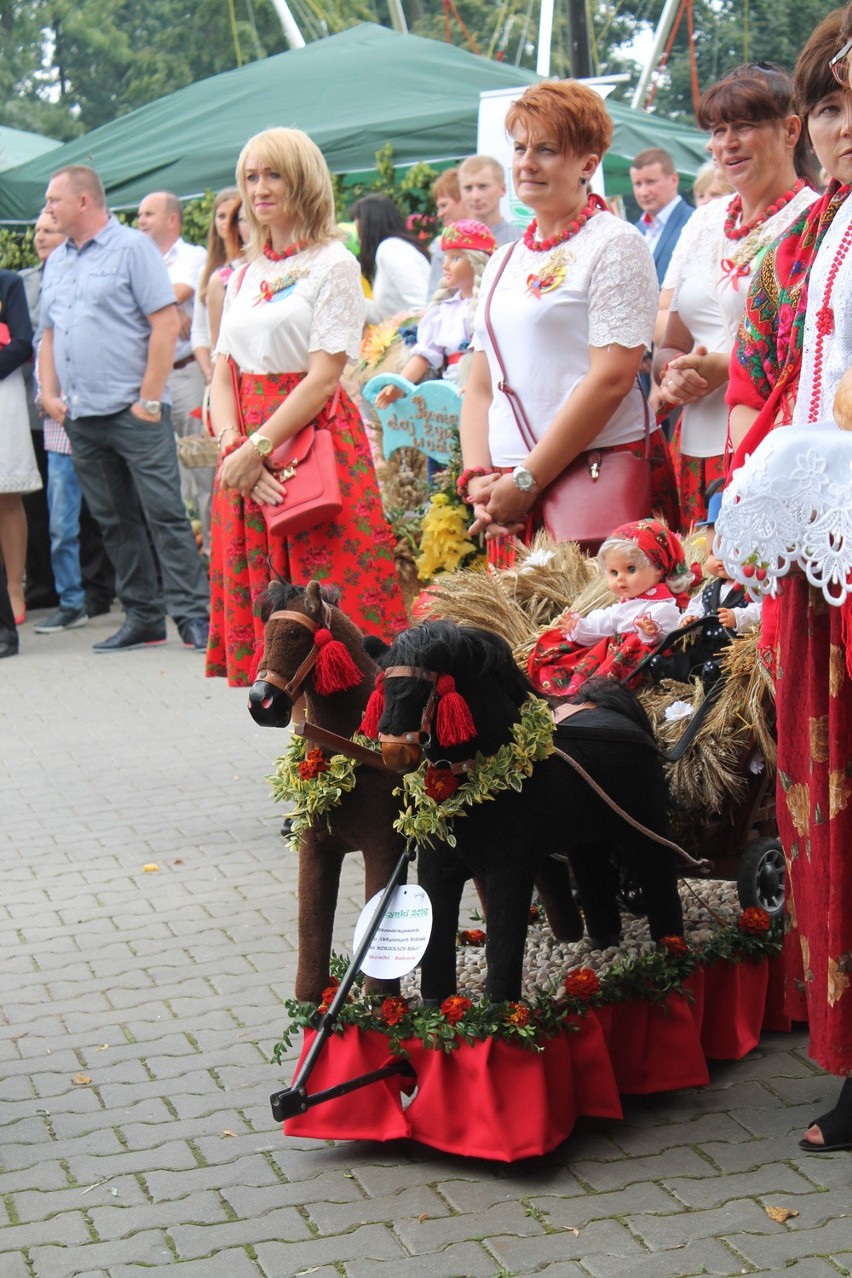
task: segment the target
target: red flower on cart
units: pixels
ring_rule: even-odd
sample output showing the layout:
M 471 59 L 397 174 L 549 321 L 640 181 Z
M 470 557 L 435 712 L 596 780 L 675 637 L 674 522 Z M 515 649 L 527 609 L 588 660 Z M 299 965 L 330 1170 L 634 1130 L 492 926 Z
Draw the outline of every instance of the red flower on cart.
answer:
M 600 983 L 596 972 L 592 968 L 584 967 L 567 973 L 564 983 L 566 992 L 569 998 L 583 1000 L 588 1000 L 598 993 L 600 989 Z
M 410 1010 L 407 1001 L 399 996 L 385 998 L 381 1005 L 381 1015 L 383 1022 L 389 1026 L 398 1025 Z
M 426 795 L 436 803 L 443 801 L 455 794 L 460 784 L 458 776 L 445 769 L 435 767 L 430 765 L 427 769 L 424 778 L 424 788 Z
M 672 935 L 660 938 L 658 944 L 670 957 L 677 958 L 685 957 L 689 952 L 689 947 L 685 939 L 679 936 Z
M 531 1017 L 530 1009 L 520 1002 L 509 1002 L 506 1020 L 517 1028 L 523 1028 L 529 1024 Z
M 738 920 L 738 927 L 741 932 L 751 935 L 758 936 L 763 935 L 768 932 L 771 926 L 771 919 L 767 912 L 759 907 L 748 907 L 741 914 Z
M 303 780 L 312 780 L 329 769 L 328 760 L 320 748 L 313 748 L 307 752 L 305 759 L 298 764 L 299 777 Z
M 473 929 L 469 930 L 464 930 L 459 933 L 459 942 L 462 946 L 479 947 L 484 946 L 486 942 L 486 932 L 480 929 Z
M 459 995 L 451 995 L 442 1002 L 440 1009 L 445 1018 L 451 1025 L 455 1025 L 464 1018 L 465 1014 L 470 1011 L 473 1005 L 470 999 Z

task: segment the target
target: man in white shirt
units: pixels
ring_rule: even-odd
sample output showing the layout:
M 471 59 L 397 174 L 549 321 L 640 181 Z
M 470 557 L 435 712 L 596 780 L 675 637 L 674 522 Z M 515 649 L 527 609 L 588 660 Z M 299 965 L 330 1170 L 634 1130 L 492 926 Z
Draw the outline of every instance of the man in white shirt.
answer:
M 674 248 L 682 230 L 694 210 L 678 193 L 679 178 L 671 156 L 661 148 L 649 148 L 636 156 L 629 170 L 634 194 L 642 214 L 636 225 L 643 233 L 654 258 L 658 281 L 662 283 Z
M 171 192 L 160 191 L 145 195 L 138 208 L 138 229 L 153 241 L 161 252 L 175 296 L 181 323 L 180 333 L 175 349 L 173 369 L 167 382 L 172 404 L 172 425 L 178 438 L 201 433 L 203 429 L 198 411 L 201 407 L 205 385 L 203 374 L 193 355 L 190 336 L 197 283 L 206 259 L 206 249 L 188 244 L 182 239 L 182 208 L 179 198 Z M 210 513 L 214 467 L 189 468 L 181 466 L 183 497 L 197 506 L 205 550 L 209 550 Z
M 500 162 L 488 155 L 474 155 L 464 160 L 458 168 L 458 183 L 465 216 L 488 226 L 494 236 L 498 246 L 514 242 L 523 234 L 524 228 L 503 219 L 500 210 L 501 201 L 506 191 L 505 173 Z M 429 298 L 433 296 L 442 275 L 444 254 L 441 249 L 433 251 L 429 285 Z

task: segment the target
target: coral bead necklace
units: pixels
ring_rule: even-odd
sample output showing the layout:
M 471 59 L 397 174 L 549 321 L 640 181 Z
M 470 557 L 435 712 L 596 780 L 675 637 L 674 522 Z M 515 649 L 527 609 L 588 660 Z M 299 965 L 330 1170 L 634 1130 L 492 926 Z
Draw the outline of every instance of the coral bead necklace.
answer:
M 735 195 L 728 206 L 724 227 L 725 237 L 730 240 L 743 239 L 784 208 L 807 184 L 805 178 L 799 178 L 794 185 L 761 213 L 747 222 L 737 225 L 742 215 L 742 198 L 739 194 Z
M 606 203 L 597 194 L 591 193 L 587 205 L 573 221 L 561 232 L 541 240 L 536 239 L 536 234 L 538 229 L 537 220 L 533 219 L 527 227 L 523 237 L 524 245 L 533 252 L 546 252 L 558 247 L 577 234 L 580 230 L 598 210 L 607 210 Z
M 816 314 L 816 327 L 817 333 L 814 354 L 811 397 L 808 414 L 808 423 L 813 424 L 818 421 L 823 387 L 824 346 L 826 337 L 835 331 L 835 315 L 831 301 L 836 279 L 852 247 L 852 222 L 849 222 L 832 260 L 827 277 L 822 304 Z
M 283 251 L 279 252 L 274 249 L 269 241 L 264 244 L 263 249 L 264 256 L 271 261 L 277 262 L 285 260 L 304 250 L 307 246 L 308 242 L 306 239 L 287 246 Z

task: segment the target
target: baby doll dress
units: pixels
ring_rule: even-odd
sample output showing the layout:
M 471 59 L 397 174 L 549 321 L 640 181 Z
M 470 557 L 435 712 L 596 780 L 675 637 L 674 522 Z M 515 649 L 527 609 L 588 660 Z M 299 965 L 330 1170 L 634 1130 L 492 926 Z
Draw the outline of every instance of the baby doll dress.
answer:
M 362 419 L 349 397 L 342 390 L 318 412 L 315 425 L 333 432 L 343 507 L 336 519 L 291 535 L 269 534 L 260 505 L 235 490 L 214 486 L 211 557 L 211 614 L 206 675 L 225 676 L 232 685 L 248 684 L 257 644 L 263 639 L 263 623 L 256 610 L 257 600 L 275 575 L 301 586 L 312 579 L 341 589 L 341 606 L 363 633 L 389 639 L 408 624 L 395 567 L 394 546 L 383 513 L 379 489 Z M 226 296 L 218 354 L 231 356 L 241 370 L 240 401 L 248 435 L 259 429 L 305 375 L 311 351 L 358 356 L 363 320 L 363 298 L 357 261 L 339 242 L 308 249 L 284 261 L 255 260 L 232 276 Z
M 569 611 L 560 620 L 560 625 L 540 635 L 528 661 L 528 674 L 533 685 L 544 695 L 550 697 L 570 697 L 591 677 L 607 677 L 626 683 L 641 661 L 666 634 L 678 627 L 681 615 L 677 602 L 668 587 L 661 583 L 635 598 L 591 611 L 585 618 Z M 654 623 L 654 634 L 646 635 L 636 624 L 640 618 L 648 618 Z
M 473 308 L 471 299 L 455 294 L 428 308 L 418 324 L 416 343 L 411 351 L 411 355 L 420 355 L 443 380 L 457 381 L 459 365 L 458 357 L 469 349 L 472 337 Z

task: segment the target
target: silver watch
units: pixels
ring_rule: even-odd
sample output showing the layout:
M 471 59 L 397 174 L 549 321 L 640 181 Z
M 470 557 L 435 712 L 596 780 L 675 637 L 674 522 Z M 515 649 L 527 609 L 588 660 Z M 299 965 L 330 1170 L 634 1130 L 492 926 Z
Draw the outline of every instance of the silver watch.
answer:
M 148 400 L 139 398 L 138 402 L 145 412 L 152 416 L 156 416 L 161 413 L 162 403 L 156 400 Z
M 519 490 L 526 493 L 531 492 L 538 486 L 535 477 L 527 468 L 522 465 L 517 465 L 512 472 L 512 479 Z

